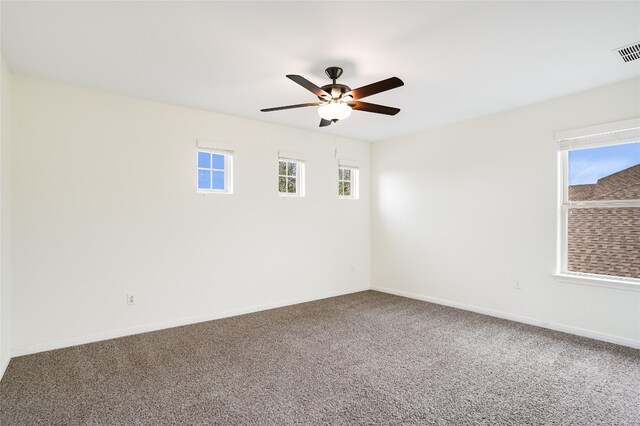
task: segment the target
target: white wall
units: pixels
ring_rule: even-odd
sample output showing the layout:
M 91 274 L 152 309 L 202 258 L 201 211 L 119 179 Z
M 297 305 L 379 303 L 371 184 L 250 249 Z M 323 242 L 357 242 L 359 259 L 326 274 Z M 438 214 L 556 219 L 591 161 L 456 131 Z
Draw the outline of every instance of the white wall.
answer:
M 0 55 L 0 155 L 0 378 L 2 377 L 11 357 L 11 250 L 11 133 L 11 73 L 2 56 Z
M 460 306 L 627 343 L 640 342 L 640 293 L 560 283 L 551 278 L 556 258 L 556 131 L 640 116 L 640 79 L 374 144 L 279 126 L 13 75 L 11 79 L 12 142 L 3 123 L 1 152 L 2 354 L 7 357 L 8 301 L 12 298 L 12 353 L 22 354 L 367 288 L 373 283 L 374 288 Z M 195 192 L 196 140 L 201 138 L 235 145 L 234 195 L 200 195 Z M 300 199 L 280 198 L 276 192 L 276 157 L 278 148 L 307 154 L 307 197 Z M 334 148 L 341 156 L 361 164 L 361 200 L 337 200 Z M 2 118 L 7 118 L 6 67 L 3 63 Z M 135 292 L 139 304 L 126 307 L 125 294 Z M 522 280 L 522 290 L 512 289 L 513 277 Z M 370 200 L 370 180 L 375 196 Z M 375 169 L 370 173 L 370 155 Z
M 640 345 L 640 293 L 557 282 L 551 275 L 556 269 L 557 167 L 556 132 L 640 116 L 640 79 L 618 84 L 416 134 L 374 144 L 372 150 L 373 181 L 372 218 L 373 261 L 372 284 L 374 288 L 455 305 L 536 323 L 633 345 Z M 522 290 L 515 290 L 511 284 L 514 277 L 522 280 Z
M 213 318 L 231 313 L 370 288 L 370 145 L 364 142 L 333 137 L 332 131 L 328 135 L 64 85 L 13 75 L 13 280 L 13 354 L 21 354 L 160 327 Z M 196 138 L 234 144 L 234 195 L 204 195 L 196 193 Z M 306 198 L 282 198 L 277 195 L 277 153 L 278 149 L 306 153 Z M 338 200 L 335 147 L 341 157 L 358 161 L 361 168 L 361 200 Z M 137 295 L 138 305 L 126 306 L 125 296 L 129 291 Z

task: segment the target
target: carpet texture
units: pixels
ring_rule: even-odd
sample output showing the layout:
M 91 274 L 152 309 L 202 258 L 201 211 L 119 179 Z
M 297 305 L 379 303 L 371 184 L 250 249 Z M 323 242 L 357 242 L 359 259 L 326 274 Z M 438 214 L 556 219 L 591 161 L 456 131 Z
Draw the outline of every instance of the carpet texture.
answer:
M 161 424 L 318 424 L 557 425 L 640 425 L 640 351 L 442 306 L 372 291 L 368 291 L 304 304 L 15 358 L 0 383 L 0 422 L 3 426 L 46 424 L 92 424 L 96 425 Z

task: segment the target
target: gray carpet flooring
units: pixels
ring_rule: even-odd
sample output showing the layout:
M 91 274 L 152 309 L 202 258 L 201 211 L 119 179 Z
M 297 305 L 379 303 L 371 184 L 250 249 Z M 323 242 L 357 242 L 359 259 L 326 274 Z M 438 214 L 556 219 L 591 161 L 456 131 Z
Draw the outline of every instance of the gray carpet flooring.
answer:
M 0 422 L 3 426 L 46 424 L 154 425 L 173 424 L 315 424 L 557 425 L 640 425 L 640 351 L 442 306 L 370 291 L 299 305 L 15 358 L 0 383 Z

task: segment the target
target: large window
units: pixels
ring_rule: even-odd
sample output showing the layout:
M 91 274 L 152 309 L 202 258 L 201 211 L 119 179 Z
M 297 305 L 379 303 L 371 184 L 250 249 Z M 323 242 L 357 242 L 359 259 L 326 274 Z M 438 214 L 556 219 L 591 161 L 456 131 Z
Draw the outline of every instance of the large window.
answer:
M 197 187 L 199 192 L 224 193 L 232 193 L 232 177 L 231 173 L 232 157 L 231 153 L 225 153 L 200 149 L 198 152 L 198 170 Z
M 570 139 L 561 144 L 561 156 L 563 187 L 563 194 L 561 214 L 561 246 L 560 273 L 597 278 L 611 278 L 634 281 L 640 279 L 640 137 L 636 139 L 630 129 L 622 131 L 605 133 Z
M 278 172 L 278 190 L 280 195 L 287 196 L 304 196 L 304 164 L 302 161 L 286 159 L 279 159 Z

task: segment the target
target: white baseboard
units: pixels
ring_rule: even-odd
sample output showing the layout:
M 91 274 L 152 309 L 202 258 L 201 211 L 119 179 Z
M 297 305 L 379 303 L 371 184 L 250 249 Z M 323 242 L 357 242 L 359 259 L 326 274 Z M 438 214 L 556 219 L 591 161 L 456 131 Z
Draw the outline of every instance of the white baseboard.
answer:
M 410 298 L 437 304 L 456 308 L 500 318 L 514 321 L 580 336 L 612 343 L 633 348 L 640 349 L 640 341 L 609 334 L 567 325 L 556 323 L 548 322 L 537 319 L 481 307 L 423 295 L 384 287 L 372 286 L 372 290 Z
M 10 355 L 6 360 L 3 360 L 0 364 L 0 380 L 1 380 L 5 373 L 8 366 L 11 360 L 11 359 Z
M 276 302 L 239 309 L 219 312 L 202 316 L 197 316 L 138 326 L 129 327 L 96 334 L 87 335 L 39 344 L 20 347 L 12 350 L 12 357 L 25 355 L 100 341 L 137 334 L 203 322 L 251 313 L 323 299 L 333 297 L 369 290 L 370 286 L 363 286 L 305 297 Z
M 25 355 L 73 346 L 137 334 L 230 317 L 318 300 L 369 290 L 373 290 L 465 310 L 563 332 L 625 346 L 640 349 L 640 341 L 567 325 L 547 322 L 537 319 L 481 307 L 389 288 L 364 286 L 344 290 L 325 293 L 317 295 L 260 305 L 234 310 L 224 311 L 202 316 L 191 317 L 151 324 L 124 328 L 101 333 L 82 336 L 34 345 L 25 346 L 12 350 L 12 357 Z M 0 366 L 0 378 L 2 377 L 11 359 L 11 356 Z

